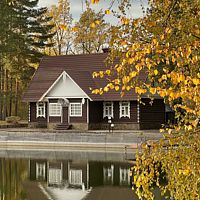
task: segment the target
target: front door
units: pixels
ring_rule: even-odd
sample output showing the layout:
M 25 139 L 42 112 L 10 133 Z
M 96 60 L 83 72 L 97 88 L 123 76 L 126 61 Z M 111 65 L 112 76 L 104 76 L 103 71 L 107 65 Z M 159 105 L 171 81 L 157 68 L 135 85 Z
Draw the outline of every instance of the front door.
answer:
M 67 124 L 68 124 L 69 120 L 68 122 L 68 116 L 69 118 L 68 113 L 68 108 L 69 107 L 65 106 L 61 108 L 63 109 L 62 116 L 63 114 L 62 119 L 62 123 Z

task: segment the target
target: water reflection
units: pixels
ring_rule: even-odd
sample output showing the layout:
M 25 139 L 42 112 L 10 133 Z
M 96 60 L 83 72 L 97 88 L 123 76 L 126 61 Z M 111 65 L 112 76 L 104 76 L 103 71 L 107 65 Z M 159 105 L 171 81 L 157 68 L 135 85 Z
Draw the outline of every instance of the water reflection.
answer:
M 63 155 L 56 159 L 39 157 L 39 159 L 33 158 L 27 159 L 27 157 L 22 159 L 17 156 L 19 158 L 0 158 L 0 200 L 105 200 L 115 200 L 121 199 L 132 200 L 137 199 L 136 196 L 130 188 L 131 182 L 129 174 L 129 170 L 132 164 L 131 162 L 119 159 L 119 161 L 112 161 L 106 160 L 108 155 L 104 157 L 100 156 L 99 157 L 103 158 L 98 161 L 87 159 L 72 159 L 73 156 L 68 157 Z
M 26 198 L 26 194 L 23 187 L 23 183 L 28 177 L 28 161 L 26 160 L 18 159 L 14 159 L 0 158 L 0 200 L 25 200 Z
M 45 191 L 50 199 L 68 200 L 79 200 L 98 199 L 99 194 L 102 197 L 99 199 L 108 199 L 108 195 L 110 199 L 119 199 L 120 195 L 124 200 L 124 194 L 126 197 L 128 193 L 131 199 L 136 196 L 133 193 L 130 189 L 131 181 L 129 174 L 131 163 L 115 162 L 84 161 L 62 160 L 53 161 L 51 160 L 30 160 L 30 181 L 37 181 L 42 189 L 42 191 Z M 116 197 L 116 191 L 118 192 Z M 125 198 L 128 200 L 130 198 Z

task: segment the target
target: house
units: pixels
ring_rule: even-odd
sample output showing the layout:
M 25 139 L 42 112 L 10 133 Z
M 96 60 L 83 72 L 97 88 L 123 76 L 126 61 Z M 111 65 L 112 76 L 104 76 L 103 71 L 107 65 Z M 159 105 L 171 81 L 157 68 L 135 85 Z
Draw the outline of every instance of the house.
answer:
M 47 186 L 52 187 L 62 187 L 88 190 L 92 187 L 107 186 L 118 186 L 122 187 L 126 186 L 131 187 L 131 183 L 132 183 L 130 175 L 130 170 L 132 163 L 126 162 L 100 161 L 91 161 L 81 160 L 79 161 L 63 159 L 59 160 L 34 159 L 33 159 L 30 159 L 29 166 L 30 164 L 29 171 L 29 179 L 32 181 L 36 181 L 46 183 Z
M 101 53 L 97 54 L 78 55 L 56 56 L 48 56 L 43 58 L 40 63 L 39 67 L 35 73 L 29 86 L 23 97 L 23 101 L 28 102 L 29 106 L 29 126 L 32 127 L 46 126 L 49 128 L 67 128 L 72 124 L 72 128 L 85 130 L 92 129 L 107 129 L 109 126 L 108 121 L 114 125 L 114 129 L 151 129 L 160 128 L 165 122 L 165 106 L 163 101 L 164 100 L 158 97 L 150 105 L 150 100 L 146 96 L 142 100 L 146 105 L 140 104 L 137 100 L 137 95 L 132 91 L 125 94 L 123 99 L 117 91 L 111 91 L 102 95 L 92 94 L 90 88 L 99 88 L 103 87 L 107 84 L 107 80 L 103 79 L 93 79 L 91 74 L 95 71 L 106 70 L 105 60 L 107 56 L 107 53 Z M 141 81 L 146 81 L 146 74 L 142 73 L 140 77 Z
M 47 196 L 54 197 L 56 199 L 80 199 L 84 200 L 103 199 L 125 199 L 129 200 L 137 198 L 131 189 L 132 183 L 132 179 L 130 176 L 130 168 L 134 165 L 130 162 L 100 161 L 78 160 L 69 159 L 65 158 L 65 159 L 56 160 L 40 159 L 29 159 L 29 179 L 31 184 L 35 183 L 39 190 L 37 193 L 44 191 Z

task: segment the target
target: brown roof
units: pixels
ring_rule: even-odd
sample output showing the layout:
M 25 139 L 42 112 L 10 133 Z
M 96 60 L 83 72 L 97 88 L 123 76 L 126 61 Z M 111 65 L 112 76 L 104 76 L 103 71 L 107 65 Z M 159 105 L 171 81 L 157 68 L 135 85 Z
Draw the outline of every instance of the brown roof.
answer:
M 55 56 L 47 56 L 42 59 L 40 63 L 39 67 L 35 73 L 30 84 L 23 97 L 23 101 L 34 102 L 39 100 L 42 96 L 57 79 L 63 71 L 66 71 L 69 75 L 82 89 L 92 100 L 97 101 L 103 100 L 108 101 L 110 100 L 115 101 L 122 100 L 120 93 L 113 90 L 103 94 L 102 96 L 98 95 L 92 94 L 90 88 L 98 88 L 106 86 L 108 80 L 97 78 L 93 79 L 91 74 L 95 71 L 105 70 L 106 68 L 105 60 L 107 56 L 107 53 L 103 53 L 99 54 L 91 54 L 77 55 Z M 123 98 L 123 100 L 133 100 L 137 99 L 137 95 L 132 91 L 131 92 L 127 92 Z M 146 75 L 141 73 L 141 79 L 145 81 L 146 79 Z

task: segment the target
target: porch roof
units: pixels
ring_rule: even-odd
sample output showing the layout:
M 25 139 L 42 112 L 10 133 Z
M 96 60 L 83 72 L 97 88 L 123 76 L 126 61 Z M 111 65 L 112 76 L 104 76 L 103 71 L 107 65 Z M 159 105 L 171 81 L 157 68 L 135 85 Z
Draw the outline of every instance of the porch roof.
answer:
M 93 101 L 109 101 L 132 100 L 136 100 L 137 96 L 134 91 L 126 92 L 122 99 L 119 92 L 112 90 L 102 95 L 98 95 L 92 94 L 90 88 L 100 88 L 106 86 L 109 80 L 97 78 L 93 79 L 92 74 L 95 71 L 105 70 L 109 68 L 106 67 L 105 60 L 107 57 L 107 53 L 100 53 L 98 54 L 87 54 L 77 55 L 55 56 L 46 56 L 41 60 L 40 64 L 33 77 L 30 84 L 25 93 L 23 97 L 23 101 L 30 102 L 35 102 L 39 100 L 58 78 L 62 74 L 64 70 Z M 145 73 L 141 73 L 140 79 L 145 82 L 147 77 Z

